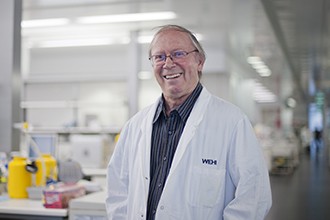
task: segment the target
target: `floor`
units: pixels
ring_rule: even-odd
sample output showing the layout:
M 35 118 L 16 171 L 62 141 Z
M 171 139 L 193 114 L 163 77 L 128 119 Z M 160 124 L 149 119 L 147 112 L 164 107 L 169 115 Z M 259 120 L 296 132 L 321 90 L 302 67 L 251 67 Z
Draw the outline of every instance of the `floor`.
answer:
M 312 149 L 310 153 L 305 152 L 300 155 L 299 165 L 295 169 L 293 173 L 288 175 L 272 175 L 270 176 L 273 198 L 273 205 L 268 215 L 265 220 L 330 220 L 330 170 L 327 150 L 325 148 L 321 148 L 318 152 Z

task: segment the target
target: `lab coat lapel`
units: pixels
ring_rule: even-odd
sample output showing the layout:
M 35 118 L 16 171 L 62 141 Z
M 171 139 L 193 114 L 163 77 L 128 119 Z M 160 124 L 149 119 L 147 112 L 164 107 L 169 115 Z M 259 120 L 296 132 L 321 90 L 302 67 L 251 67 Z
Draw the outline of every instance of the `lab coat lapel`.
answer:
M 146 199 L 147 199 L 149 187 L 150 173 L 150 160 L 151 144 L 152 124 L 155 112 L 158 105 L 158 104 L 159 99 L 148 111 L 146 114 L 146 116 L 142 122 L 140 127 L 141 139 L 139 145 L 140 150 L 141 148 L 141 156 L 140 154 L 141 159 L 143 176 L 144 181 L 146 184 L 144 186 Z M 144 180 L 149 180 L 147 181 Z
M 203 89 L 193 108 L 187 121 L 179 142 L 174 156 L 169 174 L 169 177 L 174 170 L 175 170 L 183 155 L 186 150 L 189 143 L 194 136 L 197 128 L 204 116 L 205 112 L 206 109 L 211 96 L 209 92 L 204 88 Z

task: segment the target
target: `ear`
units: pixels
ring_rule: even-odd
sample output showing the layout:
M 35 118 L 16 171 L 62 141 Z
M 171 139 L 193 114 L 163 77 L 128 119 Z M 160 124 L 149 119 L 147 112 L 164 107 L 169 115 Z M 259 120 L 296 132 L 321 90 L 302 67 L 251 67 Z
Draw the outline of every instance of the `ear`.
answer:
M 203 69 L 203 65 L 204 67 L 205 60 L 203 60 L 200 56 L 198 59 L 198 70 L 200 73 Z

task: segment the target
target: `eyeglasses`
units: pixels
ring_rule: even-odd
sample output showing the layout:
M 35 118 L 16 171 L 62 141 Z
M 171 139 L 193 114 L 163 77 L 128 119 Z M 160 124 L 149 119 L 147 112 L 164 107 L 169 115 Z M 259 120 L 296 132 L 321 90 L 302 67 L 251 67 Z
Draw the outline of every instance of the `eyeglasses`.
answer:
M 166 60 L 168 57 L 172 59 L 171 60 L 175 62 L 175 61 L 179 61 L 179 60 L 184 58 L 189 54 L 194 52 L 198 52 L 198 50 L 196 49 L 189 52 L 188 52 L 181 50 L 174 51 L 169 54 L 171 55 L 166 55 L 165 53 L 161 54 L 156 54 L 149 57 L 149 61 L 150 60 L 152 65 L 158 65 L 166 62 Z

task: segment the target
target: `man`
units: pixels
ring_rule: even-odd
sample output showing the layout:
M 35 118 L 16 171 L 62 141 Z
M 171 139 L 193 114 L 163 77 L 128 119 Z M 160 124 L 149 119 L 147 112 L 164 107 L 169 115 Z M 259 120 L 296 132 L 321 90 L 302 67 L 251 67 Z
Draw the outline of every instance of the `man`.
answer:
M 210 94 L 200 83 L 200 79 L 205 59 L 204 51 L 194 35 L 188 30 L 182 27 L 174 25 L 168 25 L 163 27 L 156 33 L 150 46 L 149 55 L 156 79 L 162 90 L 162 95 L 156 103 L 138 113 L 127 122 L 122 131 L 114 153 L 109 164 L 107 173 L 108 189 L 108 194 L 106 202 L 108 217 L 114 220 L 127 219 L 168 220 L 172 219 L 185 220 L 256 220 L 263 219 L 271 206 L 271 193 L 268 172 L 263 159 L 262 153 L 248 119 L 237 107 Z

